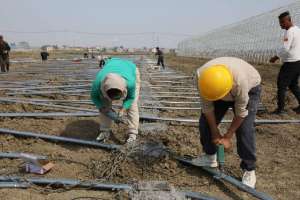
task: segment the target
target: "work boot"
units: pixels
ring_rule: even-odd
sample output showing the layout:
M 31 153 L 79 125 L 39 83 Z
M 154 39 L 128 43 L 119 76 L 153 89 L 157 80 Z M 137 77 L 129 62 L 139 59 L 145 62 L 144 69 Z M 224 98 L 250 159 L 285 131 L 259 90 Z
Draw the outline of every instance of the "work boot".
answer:
M 137 135 L 138 134 L 130 133 L 129 132 L 129 136 L 127 140 L 127 143 L 132 143 L 132 142 L 136 141 Z
M 106 130 L 104 131 L 100 131 L 100 132 L 97 138 L 95 139 L 99 142 L 106 142 L 110 137 L 111 131 L 110 130 Z
M 280 109 L 278 108 L 272 112 L 271 113 L 271 114 L 276 115 L 280 115 L 287 114 L 287 111 L 283 110 L 285 109 Z
M 218 166 L 217 159 L 217 155 L 215 154 L 211 155 L 205 154 L 196 158 L 192 159 L 192 162 L 199 166 L 206 167 L 212 167 L 214 168 Z
M 291 109 L 298 114 L 300 114 L 300 105 L 298 107 Z
M 255 170 L 249 171 L 246 170 L 246 172 L 245 170 L 242 178 L 242 183 L 252 188 L 255 188 L 256 180 Z

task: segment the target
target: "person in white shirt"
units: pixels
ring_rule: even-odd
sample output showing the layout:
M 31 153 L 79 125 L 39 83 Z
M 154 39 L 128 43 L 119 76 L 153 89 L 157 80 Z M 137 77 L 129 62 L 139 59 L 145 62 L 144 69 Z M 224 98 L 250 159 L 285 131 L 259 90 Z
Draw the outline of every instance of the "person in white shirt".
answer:
M 282 29 L 286 30 L 283 40 L 284 44 L 282 48 L 278 51 L 277 56 L 272 57 L 270 60 L 271 63 L 275 63 L 279 58 L 284 63 L 281 68 L 277 80 L 277 103 L 278 107 L 272 114 L 281 114 L 285 113 L 284 106 L 285 108 L 285 99 L 287 88 L 289 88 L 294 95 L 298 101 L 299 105 L 293 109 L 296 113 L 300 114 L 300 89 L 298 84 L 298 80 L 300 75 L 300 29 L 296 26 L 293 23 L 289 12 L 285 12 L 279 15 L 279 22 Z

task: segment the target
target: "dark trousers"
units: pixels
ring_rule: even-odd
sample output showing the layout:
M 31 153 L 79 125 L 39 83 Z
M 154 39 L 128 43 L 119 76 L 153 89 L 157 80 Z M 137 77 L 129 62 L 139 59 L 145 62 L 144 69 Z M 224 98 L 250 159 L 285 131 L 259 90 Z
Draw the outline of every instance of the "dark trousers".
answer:
M 9 57 L 1 56 L 0 55 L 0 60 L 1 72 L 8 72 L 9 70 Z
M 105 62 L 102 58 L 99 63 L 99 68 L 102 69 L 105 64 Z
M 165 68 L 164 63 L 164 59 L 161 55 L 160 57 L 159 55 L 157 63 L 158 67 L 160 64 L 163 68 L 164 70 Z
M 277 81 L 277 98 L 278 109 L 283 110 L 285 106 L 285 99 L 287 88 L 289 88 L 296 98 L 300 106 L 300 89 L 298 84 L 298 80 L 300 75 L 300 61 L 296 61 L 298 62 L 288 62 L 284 63 L 280 70 Z
M 242 123 L 240 127 L 236 130 L 237 147 L 237 151 L 239 156 L 242 160 L 240 166 L 242 169 L 250 171 L 255 169 L 256 156 L 255 137 L 255 129 L 254 124 L 258 106 L 259 102 L 260 102 L 261 86 L 253 87 L 249 92 L 249 100 L 247 108 L 249 113 Z M 212 142 L 212 137 L 209 125 L 204 114 L 201 114 L 200 121 L 199 119 L 200 140 L 203 147 L 204 152 L 209 155 L 215 154 L 217 150 L 215 145 Z M 230 107 L 234 109 L 234 102 L 229 102 L 220 100 L 214 102 L 214 111 L 216 119 L 217 124 L 219 124 Z

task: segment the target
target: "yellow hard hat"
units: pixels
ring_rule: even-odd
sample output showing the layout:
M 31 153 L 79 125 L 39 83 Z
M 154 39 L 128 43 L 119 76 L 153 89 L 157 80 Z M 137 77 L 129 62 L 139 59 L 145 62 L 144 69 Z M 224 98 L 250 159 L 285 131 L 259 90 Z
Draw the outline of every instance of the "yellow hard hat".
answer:
M 231 73 L 228 69 L 226 65 L 213 65 L 209 67 L 208 67 L 201 72 L 198 76 L 198 86 L 200 91 L 200 95 L 205 99 L 209 101 L 214 101 L 222 99 L 225 96 L 229 93 L 232 88 L 233 84 L 233 78 Z

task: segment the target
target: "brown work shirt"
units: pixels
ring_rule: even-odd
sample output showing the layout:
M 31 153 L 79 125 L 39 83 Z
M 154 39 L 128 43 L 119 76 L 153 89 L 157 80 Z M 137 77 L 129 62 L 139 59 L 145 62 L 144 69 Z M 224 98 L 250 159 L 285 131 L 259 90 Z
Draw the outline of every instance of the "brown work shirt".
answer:
M 261 84 L 261 78 L 258 72 L 253 66 L 241 59 L 232 57 L 221 57 L 212 60 L 208 62 L 201 67 L 197 71 L 197 78 L 200 75 L 202 70 L 210 66 L 215 65 L 221 64 L 222 65 L 226 65 L 228 69 L 231 73 L 233 77 L 233 86 L 230 92 L 223 98 L 220 100 L 227 101 L 233 101 L 234 105 L 235 115 L 242 117 L 247 117 L 248 113 L 247 107 L 249 99 L 249 95 L 248 94 L 251 89 Z M 214 111 L 213 101 L 208 101 L 200 96 L 201 100 L 201 105 L 203 113 Z

